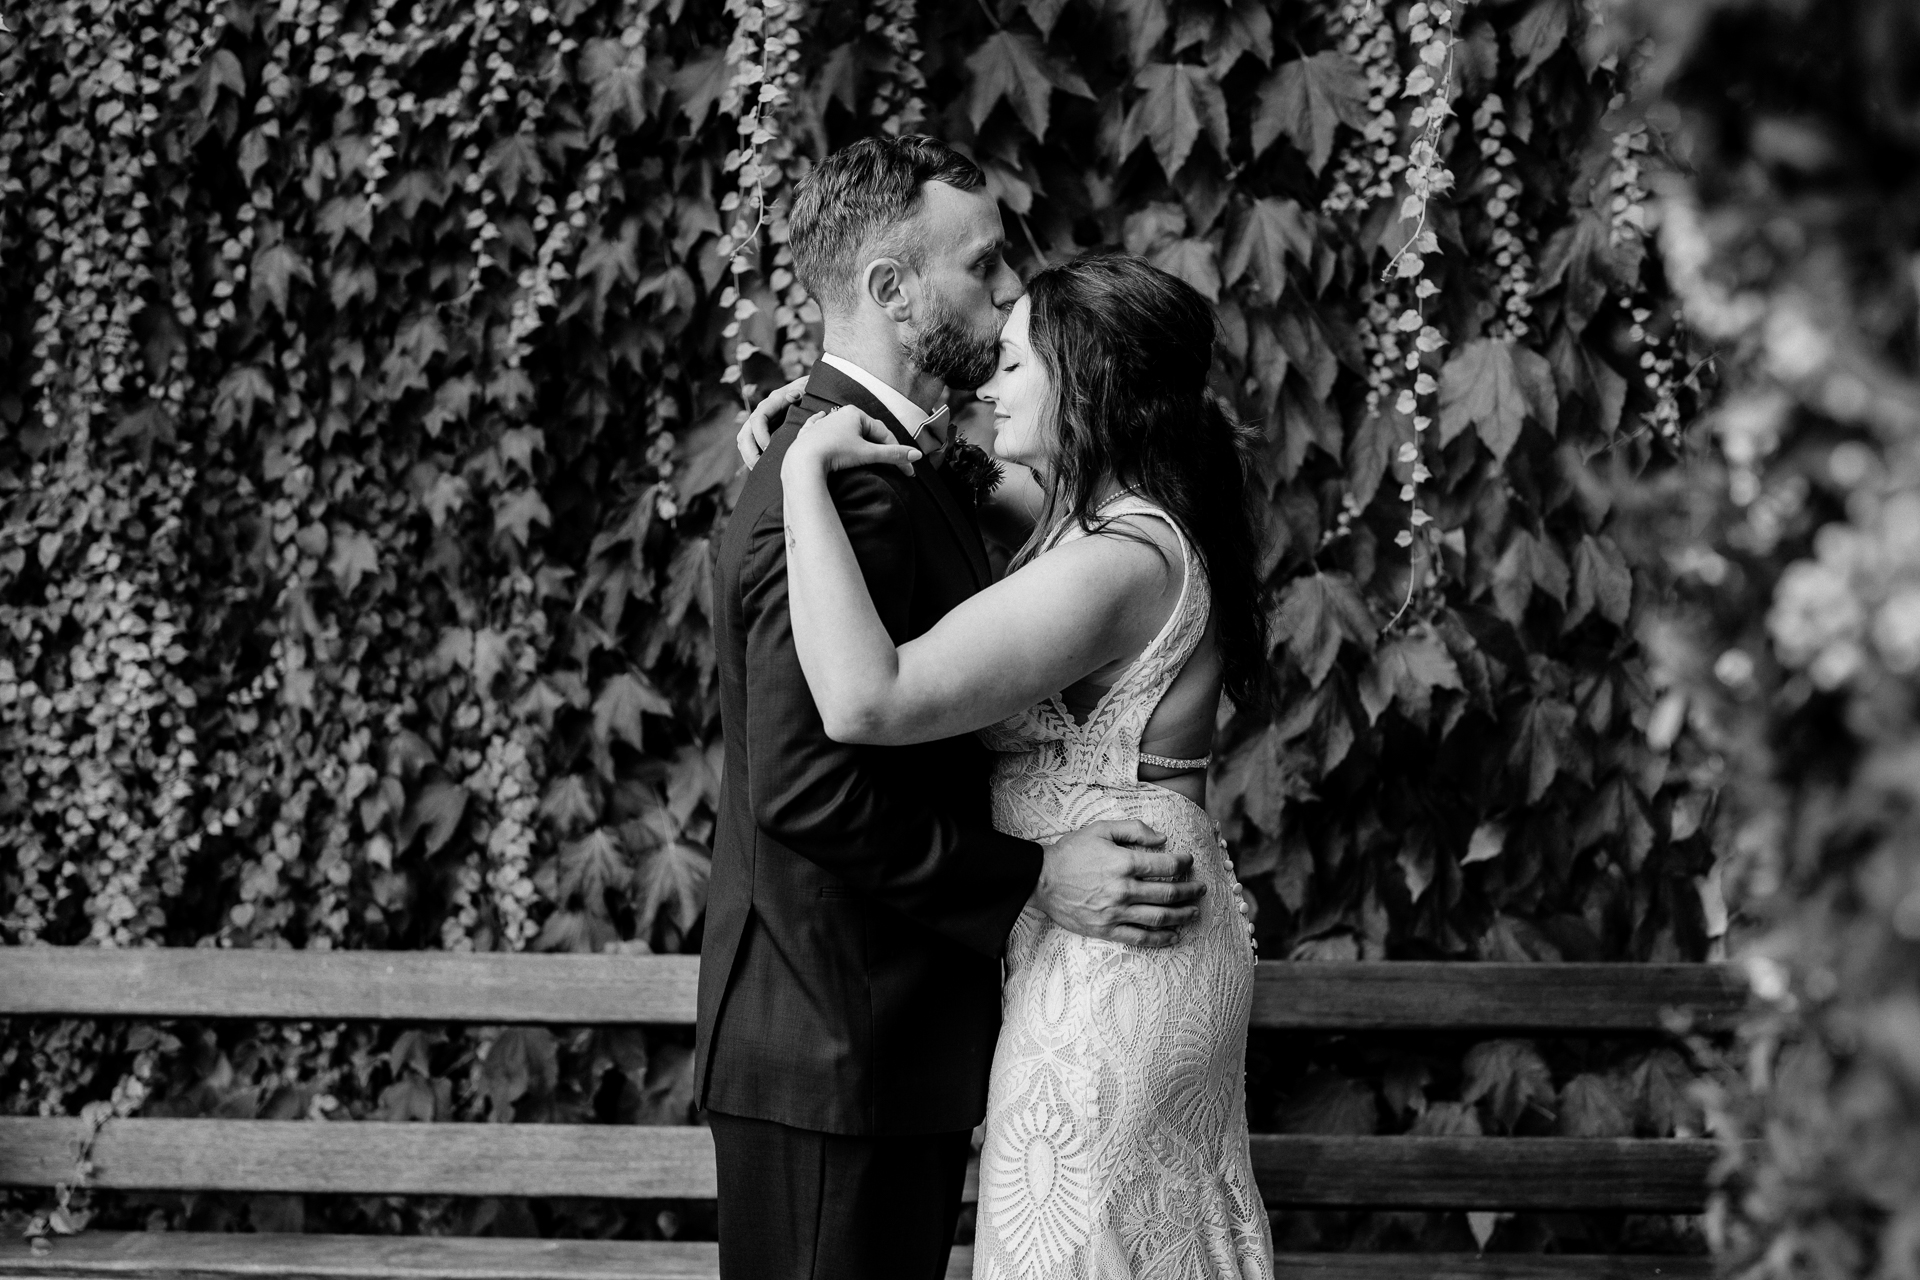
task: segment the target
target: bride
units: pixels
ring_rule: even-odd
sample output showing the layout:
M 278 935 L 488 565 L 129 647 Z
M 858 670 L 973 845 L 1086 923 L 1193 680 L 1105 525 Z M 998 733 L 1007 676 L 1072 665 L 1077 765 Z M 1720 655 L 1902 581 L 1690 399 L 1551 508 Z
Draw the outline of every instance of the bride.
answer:
M 1214 333 L 1211 309 L 1193 288 L 1134 257 L 1093 254 L 1038 273 L 1004 325 L 996 374 L 977 394 L 993 408 L 994 453 L 1032 469 L 1047 495 L 1041 524 L 1000 581 L 958 606 L 925 635 L 896 647 L 882 624 L 830 496 L 826 476 L 838 467 L 911 464 L 920 455 L 852 406 L 810 419 L 782 461 L 793 635 L 801 666 L 830 736 L 845 742 L 904 745 L 977 730 L 997 755 L 992 780 L 993 823 L 1004 832 L 1040 841 L 1103 819 L 1138 819 L 1166 835 L 1210 885 L 1200 917 L 1173 947 L 1151 951 L 1071 934 L 1029 905 L 1007 943 L 1003 1022 L 991 1071 L 976 1233 L 974 1280 L 1253 1280 L 1273 1274 L 1267 1222 L 1251 1170 L 1244 1102 L 1244 1055 L 1254 968 L 1251 932 L 1224 847 L 1204 808 L 1207 758 L 1221 692 L 1244 707 L 1260 697 L 1266 654 L 1247 472 L 1233 429 L 1206 389 Z

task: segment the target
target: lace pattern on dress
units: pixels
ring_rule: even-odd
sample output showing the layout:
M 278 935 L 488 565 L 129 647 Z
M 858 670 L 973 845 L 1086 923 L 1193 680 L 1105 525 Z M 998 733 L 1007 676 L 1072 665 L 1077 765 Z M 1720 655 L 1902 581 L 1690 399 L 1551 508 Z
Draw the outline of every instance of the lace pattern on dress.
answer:
M 1271 1242 L 1250 1162 L 1244 1099 L 1244 1061 L 1254 962 L 1230 864 L 1206 811 L 1179 793 L 1138 780 L 1140 735 L 1205 632 L 1211 601 L 1207 578 L 1184 533 L 1157 507 L 1129 494 L 1101 514 L 1140 514 L 1167 520 L 1177 536 L 1186 573 L 1180 597 L 1164 628 L 1080 724 L 1056 696 L 981 733 L 997 753 L 992 796 L 996 827 L 1027 838 L 1049 838 L 1104 819 L 1138 818 L 1165 834 L 1170 846 L 1188 851 L 1208 889 L 1200 918 L 1173 947 L 1152 951 L 1082 938 L 1058 928 L 1033 907 L 1023 914 L 1009 941 L 1003 1024 L 991 1076 L 975 1250 L 974 1280 L 1272 1280 Z M 1046 551 L 1083 532 L 1076 527 L 1053 530 Z

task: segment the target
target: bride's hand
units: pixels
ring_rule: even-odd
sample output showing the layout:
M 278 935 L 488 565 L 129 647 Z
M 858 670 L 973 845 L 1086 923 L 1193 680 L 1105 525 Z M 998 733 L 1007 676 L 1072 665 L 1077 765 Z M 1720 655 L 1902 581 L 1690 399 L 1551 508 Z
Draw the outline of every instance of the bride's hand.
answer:
M 828 412 L 815 413 L 803 426 L 783 460 L 782 477 L 794 476 L 797 468 L 807 468 L 823 474 L 837 470 L 875 465 L 892 465 L 911 476 L 913 463 L 921 459 L 921 450 L 900 444 L 886 426 L 854 406 L 843 406 Z

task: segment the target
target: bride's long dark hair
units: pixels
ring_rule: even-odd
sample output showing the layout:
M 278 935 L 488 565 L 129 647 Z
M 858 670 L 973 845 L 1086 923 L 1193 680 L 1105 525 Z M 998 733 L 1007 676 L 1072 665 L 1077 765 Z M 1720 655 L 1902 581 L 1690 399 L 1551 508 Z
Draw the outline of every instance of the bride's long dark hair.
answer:
M 1226 692 L 1242 710 L 1263 704 L 1269 680 L 1267 626 L 1259 596 L 1259 521 L 1252 504 L 1252 470 L 1245 440 L 1206 385 L 1214 354 L 1215 322 L 1211 307 L 1194 287 L 1130 254 L 1097 252 L 1045 269 L 1029 280 L 1030 346 L 1053 384 L 1056 440 L 1047 526 L 1065 516 L 1092 532 L 1106 523 L 1096 515 L 1102 488 L 1109 477 L 1162 507 L 1190 538 L 1203 562 L 1211 589 Z

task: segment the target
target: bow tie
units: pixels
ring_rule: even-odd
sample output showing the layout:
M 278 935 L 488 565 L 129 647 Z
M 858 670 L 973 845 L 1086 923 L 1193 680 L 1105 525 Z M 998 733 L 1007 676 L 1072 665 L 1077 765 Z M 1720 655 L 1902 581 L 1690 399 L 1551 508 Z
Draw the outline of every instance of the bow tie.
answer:
M 915 437 L 915 446 L 921 450 L 924 463 L 931 468 L 938 469 L 944 460 L 951 424 L 949 408 L 944 404 L 922 423 Z

